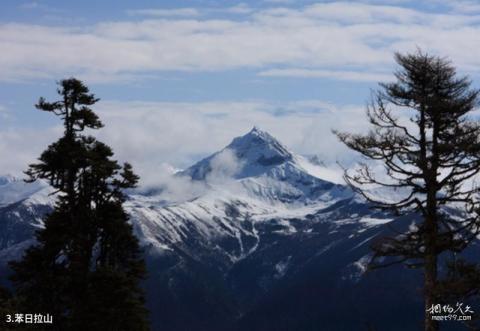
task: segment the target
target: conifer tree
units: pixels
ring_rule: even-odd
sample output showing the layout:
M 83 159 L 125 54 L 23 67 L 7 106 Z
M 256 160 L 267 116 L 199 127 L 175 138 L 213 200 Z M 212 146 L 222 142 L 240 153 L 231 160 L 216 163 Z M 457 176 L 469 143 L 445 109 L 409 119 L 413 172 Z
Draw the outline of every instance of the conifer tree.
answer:
M 11 293 L 7 289 L 0 285 L 0 319 L 1 317 L 0 326 L 0 330 L 6 330 L 4 331 L 12 330 L 12 325 L 11 321 L 14 320 L 14 316 L 15 310 L 13 306 Z
M 126 163 L 122 166 L 112 159 L 113 153 L 110 147 L 85 133 L 85 129 L 98 129 L 104 126 L 91 108 L 98 100 L 81 81 L 71 78 L 60 81 L 58 92 L 61 97 L 58 101 L 48 102 L 41 97 L 36 107 L 40 110 L 52 113 L 62 119 L 64 130 L 62 137 L 48 147 L 41 155 L 38 163 L 32 164 L 26 172 L 30 181 L 41 179 L 48 181 L 55 190 L 58 198 L 53 211 L 44 220 L 45 227 L 36 233 L 37 244 L 27 250 L 22 260 L 10 264 L 14 272 L 12 277 L 16 290 L 17 299 L 25 309 L 41 313 L 51 313 L 54 317 L 54 330 L 148 330 L 142 292 L 139 287 L 139 281 L 144 278 L 145 269 L 139 246 L 122 205 L 125 200 L 124 190 L 135 186 L 138 180 L 130 164 Z
M 372 103 L 367 109 L 367 115 L 372 128 L 368 135 L 335 132 L 340 140 L 353 150 L 358 152 L 368 159 L 381 162 L 386 170 L 384 180 L 366 164 L 361 165 L 356 172 L 345 172 L 345 180 L 356 190 L 377 207 L 400 213 L 418 212 L 422 220 L 407 230 L 377 241 L 372 247 L 374 255 L 370 266 L 374 268 L 402 262 L 411 267 L 421 267 L 424 271 L 424 296 L 426 309 L 442 299 L 442 289 L 456 287 L 458 292 L 468 293 L 474 278 L 470 272 L 470 279 L 440 281 L 438 271 L 439 258 L 444 252 L 459 253 L 475 239 L 480 230 L 480 218 L 473 212 L 479 208 L 475 197 L 477 190 L 469 181 L 480 172 L 480 124 L 467 116 L 478 104 L 480 91 L 472 89 L 470 80 L 466 77 L 458 77 L 455 69 L 450 62 L 442 58 L 418 52 L 413 54 L 396 54 L 395 58 L 400 68 L 395 74 L 396 82 L 380 85 L 381 89 L 374 94 Z M 392 188 L 405 192 L 404 197 L 394 201 L 388 201 L 372 194 L 368 189 L 372 185 Z M 430 331 L 438 330 L 438 323 L 425 313 L 425 330 Z M 462 217 L 453 217 L 445 211 L 448 206 L 465 209 Z M 462 269 L 477 270 L 473 267 Z

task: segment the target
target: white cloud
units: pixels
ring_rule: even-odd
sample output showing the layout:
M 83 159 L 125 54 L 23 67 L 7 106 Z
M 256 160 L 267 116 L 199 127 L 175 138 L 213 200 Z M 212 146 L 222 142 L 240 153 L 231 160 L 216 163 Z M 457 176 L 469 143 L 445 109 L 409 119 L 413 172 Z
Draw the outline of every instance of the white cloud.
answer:
M 190 200 L 203 194 L 207 189 L 205 182 L 195 181 L 185 176 L 176 176 L 169 164 L 164 163 L 157 165 L 155 175 L 150 177 L 142 176 L 140 190 L 148 191 L 154 189 L 156 192 L 161 194 L 163 200 L 173 202 L 181 202 Z
M 164 9 L 152 8 L 131 10 L 127 10 L 127 14 L 134 16 L 144 16 L 168 18 L 168 17 L 175 18 L 198 18 L 201 16 L 207 16 L 213 14 L 249 14 L 255 10 L 245 3 L 240 3 L 230 7 L 222 7 L 216 8 L 216 7 L 196 9 L 198 8 L 186 8 Z
M 0 130 L 0 155 L 3 155 L 0 159 L 0 175 L 9 174 L 21 176 L 23 171 L 27 170 L 29 164 L 35 162 L 40 155 L 41 152 L 52 142 L 59 137 L 62 131 L 61 127 L 52 127 L 54 128 L 42 129 L 28 129 L 12 128 Z
M 372 72 L 332 70 L 298 69 L 293 68 L 291 69 L 274 69 L 262 71 L 258 74 L 261 76 L 270 77 L 291 77 L 314 78 L 325 78 L 350 81 L 370 81 L 375 82 L 392 80 L 393 75 L 391 74 Z
M 151 16 L 162 17 L 191 17 L 200 16 L 200 11 L 195 8 L 178 8 L 176 9 L 148 9 L 128 10 L 127 13 L 131 15 Z
M 243 165 L 231 150 L 225 149 L 213 157 L 210 161 L 211 168 L 204 181 L 193 180 L 187 176 L 182 176 L 177 173 L 178 170 L 167 163 L 162 163 L 156 166 L 156 173 L 147 175 L 142 173 L 140 189 L 145 191 L 154 190 L 161 195 L 162 200 L 174 202 L 179 202 L 191 200 L 203 194 L 212 187 L 218 186 L 224 188 L 228 187 L 230 192 L 244 192 L 243 186 L 234 180 L 234 175 L 240 171 Z M 139 171 L 142 172 L 142 167 Z
M 164 164 L 171 164 L 178 168 L 187 167 L 200 159 L 225 147 L 234 137 L 245 134 L 256 125 L 269 132 L 294 151 L 303 154 L 322 154 L 328 162 L 349 157 L 351 153 L 339 143 L 329 130 L 333 128 L 350 131 L 364 130 L 367 126 L 364 116 L 364 108 L 355 106 L 338 107 L 317 100 L 277 104 L 259 101 L 243 102 L 214 102 L 190 103 L 101 101 L 95 108 L 106 126 L 96 133 L 100 139 L 112 146 L 118 159 L 131 162 L 147 182 L 158 177 Z M 61 127 L 49 128 L 21 129 L 12 127 L 0 132 L 0 154 L 12 156 L 0 159 L 0 173 L 12 173 L 17 174 L 37 158 L 44 149 L 61 134 Z M 235 168 L 226 167 L 227 174 L 234 174 Z
M 117 157 L 121 160 L 131 161 L 146 183 L 156 182 L 162 171 L 160 165 L 168 163 L 180 168 L 189 166 L 200 159 L 224 148 L 234 137 L 245 134 L 255 125 L 269 132 L 295 152 L 303 154 L 321 154 L 327 162 L 351 158 L 352 154 L 337 139 L 331 132 L 332 128 L 349 131 L 364 131 L 367 127 L 363 107 L 349 106 L 339 108 L 319 100 L 313 100 L 283 104 L 274 104 L 263 102 L 206 102 L 202 103 L 124 102 L 101 102 L 97 108 L 106 125 L 99 133 L 99 138 L 113 147 Z M 232 176 L 238 169 L 238 164 L 227 155 L 222 155 L 215 178 Z
M 253 12 L 255 10 L 254 9 L 250 7 L 250 6 L 244 3 L 240 3 L 240 4 L 230 7 L 223 9 L 218 10 L 221 12 L 223 12 L 222 11 L 227 13 L 234 14 L 248 14 Z
M 12 111 L 8 108 L 2 105 L 0 105 L 0 119 L 2 122 L 1 124 L 9 124 L 9 123 L 13 118 Z
M 242 163 L 230 149 L 224 149 L 219 153 L 215 155 L 210 162 L 211 170 L 207 176 L 206 181 L 213 184 L 220 182 L 224 182 L 230 180 L 242 169 L 243 165 Z
M 295 0 L 263 0 L 263 2 L 274 4 L 291 4 L 295 2 Z
M 169 200 L 190 199 L 201 194 L 205 189 L 204 185 L 187 179 L 173 176 L 174 170 L 188 167 L 202 158 L 219 151 L 231 142 L 234 137 L 246 134 L 254 125 L 269 132 L 288 148 L 294 152 L 301 154 L 318 154 L 326 164 L 331 164 L 338 160 L 346 166 L 358 157 L 338 141 L 331 131 L 333 129 L 350 132 L 365 132 L 369 126 L 365 117 L 365 109 L 361 106 L 350 106 L 338 107 L 320 100 L 306 100 L 287 103 L 271 103 L 258 101 L 244 102 L 216 102 L 188 103 L 101 101 L 95 109 L 106 126 L 95 133 L 99 139 L 112 147 L 118 160 L 131 162 L 135 170 L 141 177 L 141 186 L 148 187 L 161 185 L 164 190 L 164 198 Z M 0 156 L 0 174 L 8 173 L 18 175 L 32 163 L 48 145 L 60 136 L 62 131 L 62 127 L 21 129 L 14 127 L 0 132 Z M 220 182 L 224 185 L 230 185 L 232 189 L 238 189 L 230 179 L 243 167 L 232 153 L 225 151 L 212 160 L 213 172 L 207 179 L 207 185 L 216 185 Z
M 41 7 L 41 6 L 38 2 L 34 1 L 30 2 L 29 2 L 21 4 L 20 7 L 22 9 L 30 10 L 31 9 L 35 9 Z
M 393 51 L 409 51 L 418 46 L 429 52 L 450 57 L 460 68 L 477 73 L 480 66 L 480 44 L 474 42 L 480 34 L 480 15 L 464 14 L 459 12 L 444 14 L 424 12 L 396 5 L 389 6 L 354 2 L 329 2 L 292 9 L 280 8 L 254 9 L 245 5 L 223 8 L 224 11 L 241 12 L 245 14 L 234 19 L 220 19 L 201 16 L 194 19 L 196 15 L 206 11 L 192 8 L 145 10 L 144 14 L 167 16 L 162 18 L 112 22 L 101 22 L 92 26 L 46 26 L 9 23 L 0 25 L 0 47 L 5 50 L 0 55 L 0 80 L 14 80 L 72 75 L 91 78 L 97 81 L 106 81 L 142 79 L 144 74 L 153 75 L 162 71 L 180 70 L 185 71 L 217 71 L 241 68 L 252 68 L 260 71 L 281 69 L 296 70 L 300 67 L 333 78 L 359 80 L 359 72 L 390 72 L 393 62 L 392 55 Z M 462 2 L 464 9 L 468 3 Z
M 45 14 L 56 14 L 65 13 L 65 11 L 45 4 L 38 1 L 32 1 L 30 2 L 26 2 L 22 4 L 19 5 L 19 8 L 23 10 L 34 11 L 39 11 L 44 13 Z

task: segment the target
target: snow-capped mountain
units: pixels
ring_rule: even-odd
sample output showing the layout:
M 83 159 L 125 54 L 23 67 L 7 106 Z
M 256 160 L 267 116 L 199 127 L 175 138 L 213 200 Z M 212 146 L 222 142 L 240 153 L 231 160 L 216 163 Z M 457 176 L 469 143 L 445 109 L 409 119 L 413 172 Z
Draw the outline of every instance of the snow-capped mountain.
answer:
M 29 203 L 34 204 L 46 204 L 50 203 L 52 199 L 48 197 L 52 190 L 44 181 L 37 181 L 33 183 L 27 183 L 22 179 L 9 175 L 0 176 L 0 207 L 8 205 L 19 201 L 28 200 Z
M 377 316 L 391 316 L 391 309 L 407 312 L 413 317 L 388 330 L 404 330 L 423 315 L 413 284 L 418 281 L 419 273 L 400 273 L 394 268 L 370 276 L 365 274 L 365 264 L 370 253 L 369 245 L 375 238 L 388 232 L 387 223 L 402 229 L 410 224 L 414 215 L 397 217 L 374 210 L 342 183 L 338 173 L 292 152 L 268 133 L 255 128 L 243 136 L 236 138 L 222 150 L 173 175 L 169 184 L 145 192 L 140 190 L 131 194 L 125 205 L 137 235 L 145 251 L 149 274 L 145 284 L 153 330 L 363 330 L 366 322 L 382 326 L 386 322 Z M 27 184 L 10 177 L 0 178 L 0 263 L 5 271 L 7 261 L 21 256 L 24 249 L 33 243 L 33 232 L 40 226 L 43 215 L 52 209 L 54 198 L 48 185 L 41 183 Z M 344 319 L 332 319 L 331 316 L 348 310 L 352 316 Z M 170 194 L 172 187 L 177 190 L 175 195 Z
M 26 183 L 21 179 L 9 175 L 5 176 L 0 176 L 0 275 L 7 273 L 2 272 L 6 265 L 7 261 L 17 258 L 22 255 L 23 251 L 33 243 L 34 234 L 37 229 L 43 226 L 43 217 L 46 212 L 50 211 L 55 202 L 52 196 L 53 189 L 48 186 L 45 182 L 39 181 L 32 183 Z
M 293 154 L 269 134 L 254 127 L 250 132 L 243 136 L 235 138 L 229 145 L 222 150 L 202 160 L 178 175 L 188 176 L 195 180 L 213 180 L 227 176 L 237 180 L 254 198 L 266 199 L 270 202 L 275 201 L 303 203 L 317 202 L 319 199 L 331 201 L 348 193 L 342 185 L 332 185 L 340 180 L 339 176 L 333 171 L 310 162 L 302 156 Z M 320 197 L 325 193 L 334 194 L 332 196 Z
M 179 245 L 192 245 L 197 241 L 198 247 L 191 251 L 191 255 L 212 255 L 227 267 L 253 253 L 258 247 L 261 239 L 257 227 L 263 226 L 273 219 L 278 219 L 276 233 L 296 232 L 297 226 L 304 226 L 295 220 L 325 208 L 341 200 L 352 197 L 353 193 L 346 187 L 320 178 L 319 174 L 333 177 L 333 171 L 309 163 L 306 159 L 289 151 L 269 134 L 255 128 L 244 136 L 236 138 L 224 149 L 204 159 L 187 169 L 176 174 L 178 181 L 188 177 L 193 187 L 199 182 L 207 187 L 201 194 L 189 201 L 165 204 L 162 194 L 145 196 L 141 195 L 132 195 L 126 206 L 133 218 L 141 221 L 137 222 L 136 229 L 146 246 L 159 250 L 171 250 Z

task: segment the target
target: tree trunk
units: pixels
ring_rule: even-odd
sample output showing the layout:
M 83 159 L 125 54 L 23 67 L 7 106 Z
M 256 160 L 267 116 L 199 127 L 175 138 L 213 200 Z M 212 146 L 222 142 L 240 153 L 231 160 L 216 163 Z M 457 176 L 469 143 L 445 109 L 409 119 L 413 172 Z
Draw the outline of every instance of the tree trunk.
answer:
M 438 228 L 437 223 L 437 210 L 435 185 L 435 181 L 431 180 L 426 184 L 430 188 L 427 194 L 427 213 L 425 221 L 425 263 L 424 274 L 425 308 L 424 315 L 425 313 L 425 331 L 437 331 L 439 328 L 438 321 L 432 320 L 432 314 L 430 314 L 426 311 L 434 305 L 437 304 L 435 294 L 437 279 L 437 261 L 436 240 Z
M 432 315 L 426 312 L 430 308 L 436 304 L 435 299 L 434 290 L 437 277 L 437 259 L 436 255 L 432 254 L 428 254 L 425 258 L 425 269 L 424 280 L 425 302 L 425 331 L 438 331 L 438 321 L 432 320 Z

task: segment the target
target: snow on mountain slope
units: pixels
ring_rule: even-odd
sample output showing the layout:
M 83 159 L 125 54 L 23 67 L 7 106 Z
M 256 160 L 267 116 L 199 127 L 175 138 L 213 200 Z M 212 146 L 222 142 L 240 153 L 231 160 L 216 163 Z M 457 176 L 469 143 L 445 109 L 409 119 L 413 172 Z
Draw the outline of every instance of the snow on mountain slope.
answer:
M 226 151 L 231 151 L 239 161 L 243 163 L 241 169 L 233 176 L 237 179 L 254 176 L 263 173 L 269 169 L 276 166 L 292 160 L 293 156 L 288 150 L 269 134 L 254 127 L 250 132 L 243 136 L 235 138 L 229 145 L 222 150 L 200 161 L 181 173 L 189 176 L 195 180 L 203 180 L 207 178 L 208 174 L 215 170 L 215 161 Z
M 291 152 L 265 131 L 254 128 L 244 136 L 236 138 L 224 149 L 200 161 L 191 167 L 176 174 L 179 179 L 187 177 L 195 183 L 202 182 L 209 189 L 201 195 L 185 202 L 171 202 L 166 205 L 161 192 L 145 196 L 140 194 L 132 195 L 126 206 L 133 219 L 138 220 L 135 229 L 145 245 L 157 251 L 170 250 L 186 242 L 191 243 L 200 238 L 198 245 L 203 247 L 205 251 L 220 253 L 232 263 L 252 253 L 258 245 L 259 234 L 255 227 L 259 222 L 275 219 L 281 220 L 280 226 L 285 233 L 296 231 L 291 221 L 325 208 L 340 200 L 350 198 L 353 193 L 345 186 L 331 182 L 319 177 L 323 174 L 333 178 L 333 172 L 311 163 L 304 158 Z M 231 238 L 236 244 L 233 249 L 230 241 L 227 248 L 221 245 L 225 238 Z M 202 250 L 197 247 L 194 254 Z
M 221 155 L 227 151 L 232 152 L 241 168 L 232 175 L 236 179 L 255 177 L 267 173 L 273 169 L 284 169 L 289 166 L 297 171 L 328 181 L 339 184 L 343 183 L 341 174 L 318 164 L 313 163 L 302 156 L 294 154 L 268 133 L 259 129 L 255 126 L 252 130 L 243 136 L 235 138 L 231 143 L 222 150 L 198 162 L 179 174 L 181 175 L 187 175 L 196 180 L 205 180 L 217 168 L 215 162 Z M 290 173 L 282 173 L 278 172 L 277 175 L 285 180 Z M 275 176 L 275 172 L 270 172 L 270 176 Z
M 160 253 L 180 248 L 193 255 L 200 254 L 219 253 L 231 263 L 243 258 L 255 251 L 262 235 L 256 227 L 261 223 L 277 220 L 276 230 L 285 234 L 294 233 L 299 225 L 299 220 L 353 196 L 353 192 L 341 183 L 340 177 L 336 172 L 309 161 L 305 158 L 290 151 L 269 134 L 254 127 L 249 133 L 235 139 L 222 150 L 200 161 L 184 171 L 177 172 L 173 177 L 203 188 L 192 199 L 166 200 L 161 189 L 144 194 L 140 191 L 130 195 L 125 207 L 129 212 L 137 234 L 143 245 L 150 249 L 152 253 Z M 47 209 L 53 207 L 54 197 L 50 196 L 52 190 L 43 182 L 28 184 L 11 177 L 2 177 L 0 181 L 0 200 L 4 207 L 17 203 L 28 211 L 29 206 L 43 206 Z M 41 226 L 41 215 L 32 216 L 29 224 L 36 227 Z M 366 226 L 367 222 L 357 223 Z M 15 216 L 18 211 L 11 211 Z
M 46 183 L 39 181 L 32 183 L 26 183 L 22 180 L 11 176 L 2 176 L 0 182 L 0 266 L 10 260 L 16 258 L 20 257 L 24 250 L 34 242 L 34 234 L 35 230 L 43 226 L 43 218 L 45 214 L 53 208 L 56 199 L 51 195 L 53 191 Z
M 167 184 L 130 193 L 124 206 L 129 214 L 135 232 L 145 252 L 149 273 L 146 284 L 149 309 L 154 312 L 158 309 L 169 311 L 163 314 L 152 313 L 152 329 L 163 329 L 171 321 L 166 330 L 193 329 L 182 326 L 187 311 L 192 312 L 188 317 L 195 321 L 196 316 L 204 316 L 204 306 L 220 317 L 231 313 L 233 320 L 250 309 L 254 302 L 283 282 L 293 277 L 305 277 L 313 266 L 319 266 L 319 277 L 324 277 L 322 271 L 358 281 L 358 267 L 355 263 L 369 252 L 368 245 L 385 227 L 385 223 L 398 221 L 385 213 L 372 211 L 364 200 L 342 184 L 341 176 L 337 172 L 290 151 L 268 133 L 255 128 L 243 136 L 235 138 L 229 145 L 185 170 L 173 173 Z M 20 258 L 24 250 L 33 243 L 35 230 L 42 226 L 42 218 L 53 208 L 55 199 L 49 186 L 42 182 L 27 184 L 11 177 L 0 177 L 0 274 L 5 270 L 7 261 Z M 218 309 L 226 308 L 223 300 L 235 302 L 239 310 L 218 313 Z M 203 330 L 216 330 L 210 325 Z M 217 330 L 230 329 L 223 326 Z M 185 307 L 184 302 L 193 303 Z
M 159 253 L 181 247 L 192 255 L 210 252 L 219 253 L 231 263 L 243 258 L 256 250 L 260 237 L 256 224 L 274 219 L 279 221 L 277 230 L 286 234 L 295 232 L 296 224 L 292 225 L 292 220 L 298 220 L 354 195 L 346 186 L 337 184 L 341 181 L 334 171 L 310 162 L 305 158 L 291 152 L 269 134 L 254 127 L 247 135 L 236 138 L 224 149 L 200 161 L 191 167 L 174 175 L 177 179 L 188 178 L 194 186 L 200 183 L 205 187 L 198 196 L 186 201 L 165 200 L 160 189 L 157 193 L 145 195 L 139 192 L 131 195 L 125 205 L 132 218 L 136 233 L 143 244 L 153 252 Z M 50 197 L 51 189 L 43 182 L 28 184 L 11 177 L 4 177 L 0 182 L 0 201 L 5 206 L 20 202 L 23 207 L 31 205 L 53 207 L 54 197 Z M 35 227 L 41 226 L 41 215 L 33 216 Z
M 320 201 L 315 204 L 299 205 L 293 206 L 279 202 L 274 203 L 260 199 L 255 199 L 247 195 L 241 196 L 224 191 L 214 189 L 205 195 L 192 201 L 168 206 L 157 205 L 153 197 L 146 198 L 137 195 L 127 202 L 125 206 L 132 218 L 136 220 L 135 229 L 145 246 L 157 251 L 168 250 L 181 246 L 187 243 L 191 244 L 196 241 L 204 250 L 202 254 L 209 251 L 215 254 L 220 253 L 231 262 L 241 259 L 254 251 L 260 240 L 259 231 L 255 228 L 263 222 L 268 222 L 273 219 L 279 220 L 277 231 L 296 232 L 294 222 L 308 214 L 313 213 L 320 209 L 330 206 L 334 201 Z M 227 248 L 222 245 L 226 238 L 231 238 L 236 243 L 233 248 L 231 242 Z M 190 252 L 194 255 L 201 250 L 197 249 Z
M 52 200 L 48 196 L 52 191 L 46 183 L 42 181 L 37 181 L 33 183 L 27 183 L 21 179 L 10 175 L 3 176 L 0 176 L 0 207 L 8 205 L 22 200 L 29 199 L 31 203 L 46 204 Z
M 352 193 L 339 184 L 342 178 L 336 172 L 310 162 L 302 156 L 292 153 L 267 132 L 262 131 L 255 127 L 250 132 L 243 136 L 235 138 L 229 145 L 222 150 L 200 161 L 184 171 L 178 173 L 178 176 L 187 176 L 196 181 L 206 181 L 213 184 L 218 183 L 220 179 L 227 177 L 236 180 L 248 195 L 259 199 L 265 199 L 270 202 L 279 201 L 290 203 L 308 203 L 320 200 L 329 200 L 341 197 Z M 328 192 L 331 196 L 323 196 Z

